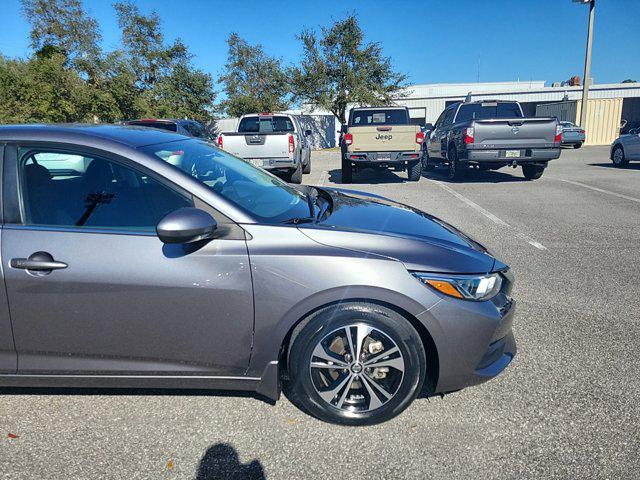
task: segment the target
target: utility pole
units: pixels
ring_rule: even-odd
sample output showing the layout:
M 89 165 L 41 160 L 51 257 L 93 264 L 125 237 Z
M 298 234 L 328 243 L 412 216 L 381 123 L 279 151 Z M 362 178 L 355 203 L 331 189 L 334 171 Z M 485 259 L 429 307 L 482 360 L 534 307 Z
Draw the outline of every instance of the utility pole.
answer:
M 589 81 L 590 77 L 591 57 L 593 30 L 594 16 L 595 0 L 572 0 L 577 3 L 589 3 L 589 19 L 587 41 L 585 63 L 584 76 L 583 83 L 582 104 L 580 122 L 580 126 L 585 130 L 586 118 L 587 114 L 588 96 Z

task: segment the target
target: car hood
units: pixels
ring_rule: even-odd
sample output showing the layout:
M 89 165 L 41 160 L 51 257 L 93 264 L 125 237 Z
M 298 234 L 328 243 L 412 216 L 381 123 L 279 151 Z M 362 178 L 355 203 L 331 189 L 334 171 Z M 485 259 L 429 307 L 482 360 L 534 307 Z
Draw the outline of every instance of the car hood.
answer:
M 484 273 L 507 267 L 495 259 L 483 246 L 452 226 L 429 214 L 377 195 L 349 190 L 323 188 L 322 190 L 331 196 L 333 203 L 330 216 L 313 224 L 300 225 L 300 231 L 315 241 L 325 245 L 373 254 L 395 259 L 404 263 L 409 270 L 415 270 L 446 273 Z

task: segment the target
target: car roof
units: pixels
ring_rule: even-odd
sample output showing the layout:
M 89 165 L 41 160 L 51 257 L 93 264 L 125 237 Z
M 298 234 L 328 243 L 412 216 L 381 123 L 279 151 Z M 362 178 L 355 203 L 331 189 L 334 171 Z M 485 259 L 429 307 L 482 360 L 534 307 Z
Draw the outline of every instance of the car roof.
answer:
M 26 125 L 0 125 L 0 141 L 54 141 L 66 143 L 74 143 L 87 144 L 91 138 L 98 140 L 114 142 L 136 148 L 147 145 L 189 139 L 190 137 L 172 132 L 156 129 L 125 125 L 99 124 L 30 124 Z

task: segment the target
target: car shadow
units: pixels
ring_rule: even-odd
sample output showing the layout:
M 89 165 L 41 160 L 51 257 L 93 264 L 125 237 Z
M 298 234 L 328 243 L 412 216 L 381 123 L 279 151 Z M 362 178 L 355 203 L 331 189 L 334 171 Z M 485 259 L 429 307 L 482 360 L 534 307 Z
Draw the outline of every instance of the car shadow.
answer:
M 353 184 L 380 184 L 403 183 L 409 183 L 405 172 L 395 172 L 391 170 L 385 169 L 366 168 L 353 173 Z M 342 176 L 341 169 L 333 169 L 329 171 L 329 181 L 335 183 L 342 183 Z M 404 175 L 404 178 L 399 175 Z
M 591 163 L 587 165 L 590 166 L 606 168 L 607 168 L 619 170 L 640 170 L 640 163 L 629 163 L 621 167 L 615 165 L 611 162 L 609 163 Z
M 448 179 L 448 167 L 444 166 L 436 166 L 435 170 L 427 171 L 423 171 L 422 177 L 448 183 L 494 183 L 517 182 L 529 182 L 526 178 L 517 174 L 522 172 L 513 172 L 516 174 L 505 173 L 501 171 L 497 171 L 493 170 L 485 171 L 470 168 L 466 170 L 462 178 L 455 180 Z M 507 170 L 510 167 L 502 167 Z
M 206 396 L 225 397 L 250 398 L 264 402 L 275 406 L 275 401 L 256 392 L 250 391 L 199 389 L 149 388 L 106 388 L 90 387 L 86 388 L 74 387 L 0 387 L 0 395 L 48 395 L 109 396 Z
M 238 453 L 234 447 L 227 443 L 217 443 L 207 449 L 198 465 L 195 480 L 216 480 L 220 479 L 233 480 L 262 480 L 266 478 L 264 469 L 260 461 L 256 459 L 244 464 L 240 462 Z

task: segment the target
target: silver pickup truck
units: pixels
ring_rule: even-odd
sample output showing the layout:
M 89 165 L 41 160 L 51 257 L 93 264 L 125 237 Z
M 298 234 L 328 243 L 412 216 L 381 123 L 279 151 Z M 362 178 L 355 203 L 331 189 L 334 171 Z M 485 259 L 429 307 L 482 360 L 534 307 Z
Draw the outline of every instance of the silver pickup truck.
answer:
M 302 174 L 310 173 L 311 165 L 311 150 L 308 138 L 311 134 L 310 130 L 303 131 L 298 119 L 294 115 L 275 113 L 246 114 L 240 118 L 236 132 L 225 132 L 220 134 L 217 139 L 218 147 L 257 166 L 281 175 L 286 180 L 292 183 L 300 184 L 302 180 Z
M 485 101 L 459 102 L 446 107 L 434 126 L 427 123 L 427 128 L 430 132 L 423 153 L 423 166 L 428 170 L 433 168 L 436 163 L 448 163 L 450 179 L 458 179 L 464 175 L 465 169 L 470 166 L 477 166 L 483 170 L 492 170 L 507 166 L 521 166 L 525 177 L 530 180 L 540 178 L 549 161 L 560 157 L 562 137 L 562 128 L 557 119 L 550 117 L 524 117 L 521 107 L 518 102 L 508 101 Z

